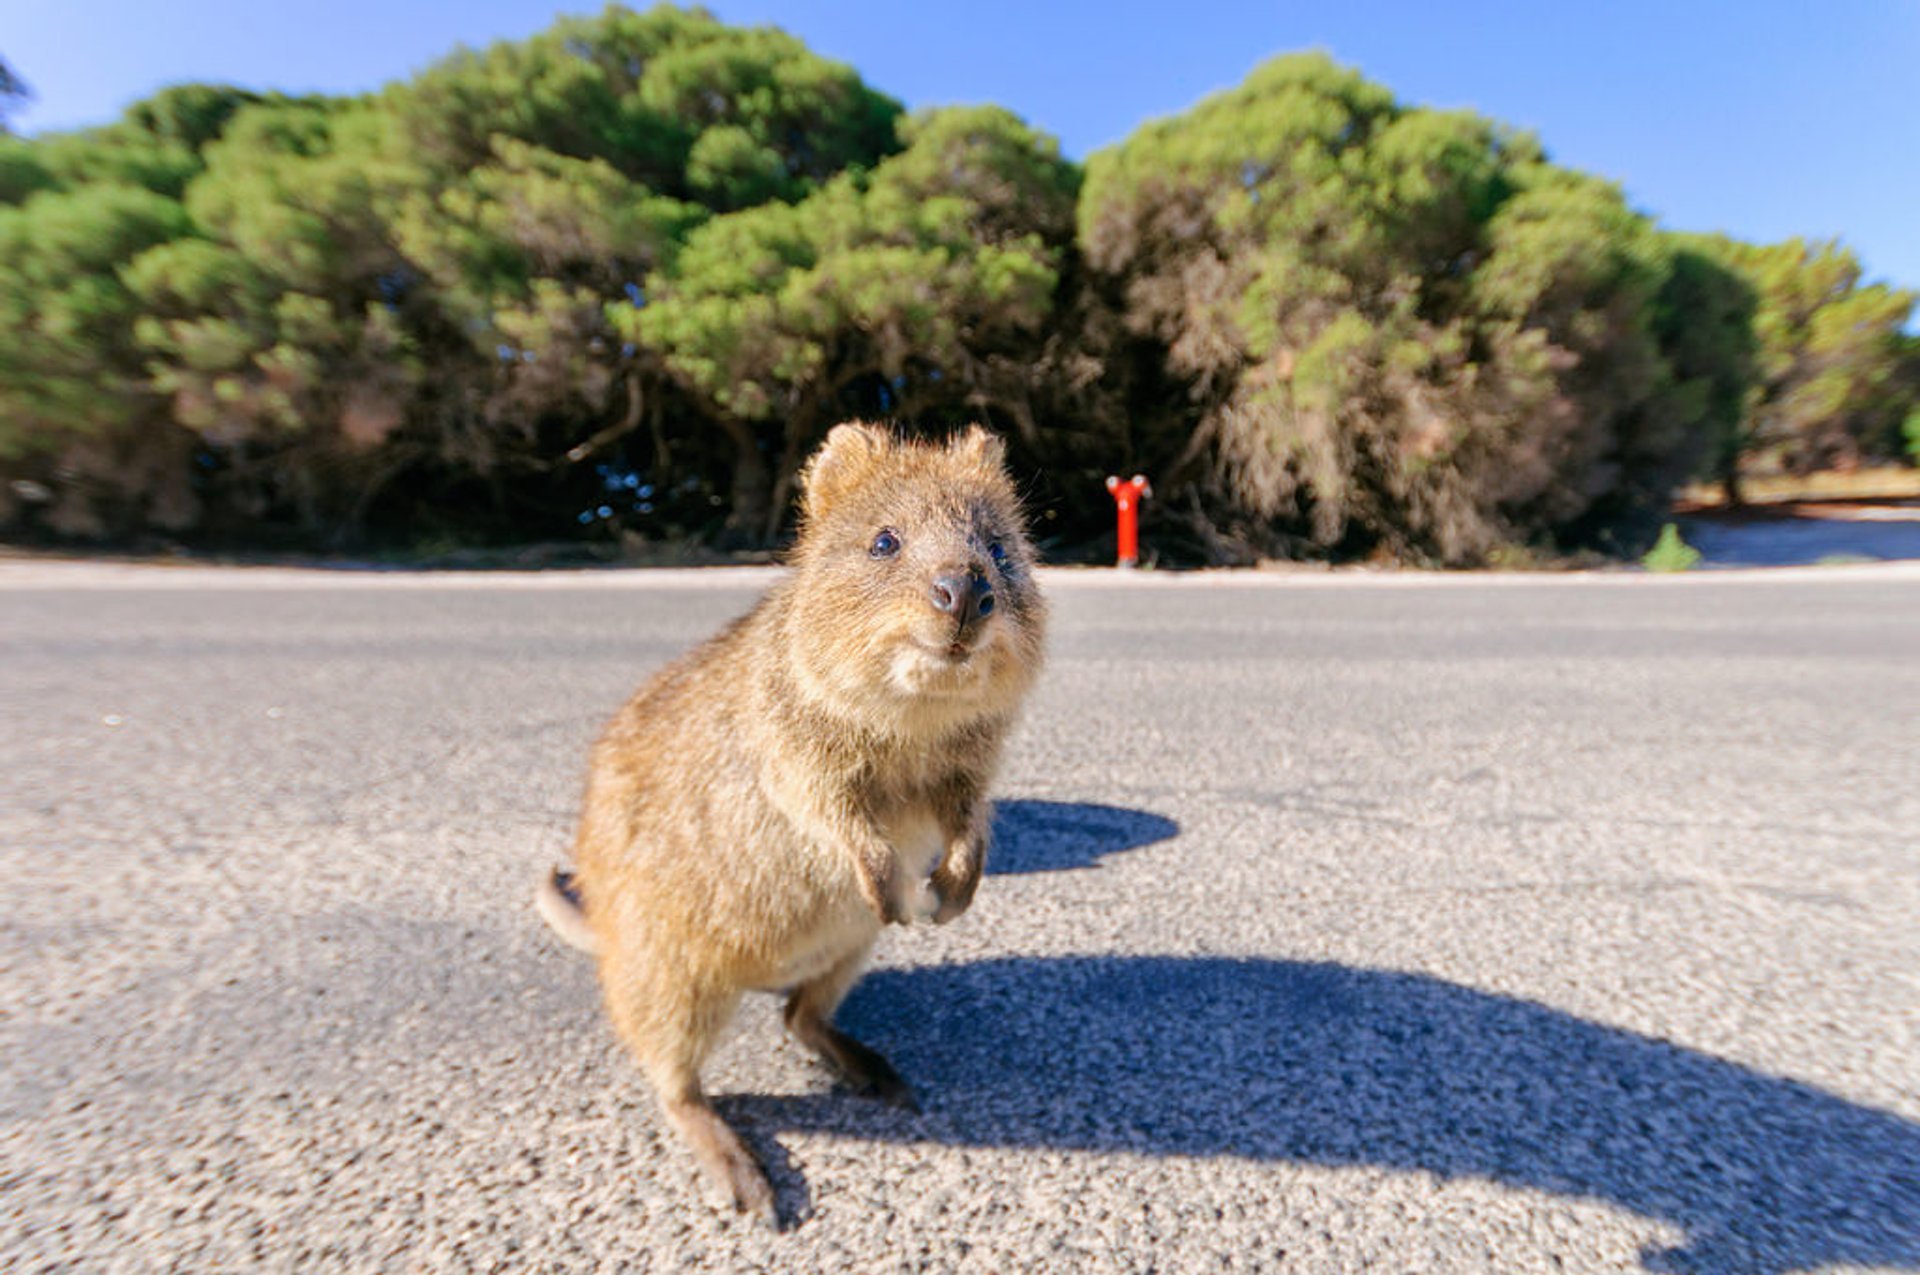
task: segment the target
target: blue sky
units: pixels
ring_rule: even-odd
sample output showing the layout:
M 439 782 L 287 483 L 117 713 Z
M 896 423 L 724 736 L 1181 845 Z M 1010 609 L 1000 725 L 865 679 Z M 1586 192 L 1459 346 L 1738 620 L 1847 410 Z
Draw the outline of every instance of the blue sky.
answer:
M 1723 230 L 1748 239 L 1839 236 L 1863 256 L 1870 276 L 1920 288 L 1920 4 L 1910 0 L 1835 0 L 1830 4 L 1693 0 L 1529 4 L 1477 1 L 1151 4 L 986 0 L 955 4 L 868 1 L 718 0 L 708 6 L 729 22 L 778 24 L 911 106 L 970 101 L 1002 103 L 1055 134 L 1075 157 L 1122 138 L 1142 120 L 1180 110 L 1209 92 L 1231 86 L 1268 55 L 1321 47 L 1417 104 L 1467 107 L 1539 133 L 1556 160 L 1620 180 L 1634 203 L 1673 227 Z M 555 11 L 548 3 L 492 0 L 426 4 L 397 0 L 338 0 L 324 5 L 262 0 L 3 0 L 0 52 L 39 94 L 20 122 L 29 132 L 106 121 L 128 102 L 168 83 L 206 79 L 295 91 L 358 92 L 407 75 L 457 44 L 523 36 L 546 26 Z

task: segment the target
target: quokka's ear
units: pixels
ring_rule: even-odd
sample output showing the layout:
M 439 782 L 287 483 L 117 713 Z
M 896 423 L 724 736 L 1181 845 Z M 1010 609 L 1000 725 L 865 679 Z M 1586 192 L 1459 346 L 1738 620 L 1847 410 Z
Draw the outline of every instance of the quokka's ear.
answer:
M 803 507 L 808 516 L 818 516 L 896 446 L 894 437 L 882 428 L 862 423 L 847 423 L 832 427 L 822 445 L 807 463 L 802 473 Z
M 974 423 L 950 439 L 948 446 L 956 454 L 972 462 L 997 471 L 1004 467 L 1006 452 L 1004 440 L 980 425 Z

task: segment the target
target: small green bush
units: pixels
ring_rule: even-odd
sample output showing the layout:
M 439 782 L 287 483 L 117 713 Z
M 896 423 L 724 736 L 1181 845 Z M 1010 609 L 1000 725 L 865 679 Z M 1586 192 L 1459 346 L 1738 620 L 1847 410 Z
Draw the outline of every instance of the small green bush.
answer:
M 1668 523 L 1664 527 L 1657 542 L 1641 559 L 1642 564 L 1647 570 L 1655 572 L 1682 572 L 1693 568 L 1698 564 L 1702 556 L 1699 551 L 1686 544 L 1675 524 Z

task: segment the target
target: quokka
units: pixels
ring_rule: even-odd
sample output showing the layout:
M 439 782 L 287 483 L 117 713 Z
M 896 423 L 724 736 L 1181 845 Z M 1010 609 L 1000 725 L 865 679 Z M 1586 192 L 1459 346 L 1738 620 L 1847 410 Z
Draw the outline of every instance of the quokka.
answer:
M 1034 578 L 1035 559 L 999 439 L 977 426 L 942 444 L 904 440 L 872 425 L 837 426 L 803 471 L 801 524 L 787 576 L 751 612 L 646 683 L 614 717 L 594 747 L 571 868 L 544 880 L 536 901 L 562 938 L 597 954 L 606 1011 L 653 1087 L 666 1116 L 731 1206 L 778 1227 L 774 1195 L 760 1164 L 703 1095 L 699 1069 L 747 990 L 784 991 L 786 1029 L 852 1088 L 911 1108 L 913 1093 L 884 1057 L 832 1025 L 834 1011 L 860 976 L 882 927 L 924 917 L 945 924 L 968 909 L 983 871 L 991 812 L 988 791 L 1009 730 L 1042 665 L 1046 611 Z

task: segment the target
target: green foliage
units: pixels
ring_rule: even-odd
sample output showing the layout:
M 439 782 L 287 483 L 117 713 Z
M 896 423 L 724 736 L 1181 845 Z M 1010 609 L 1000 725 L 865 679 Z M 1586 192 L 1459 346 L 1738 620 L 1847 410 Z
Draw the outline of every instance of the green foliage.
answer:
M 1052 141 L 996 107 L 931 112 L 902 126 L 905 149 L 868 172 L 850 171 L 793 205 L 772 202 L 715 217 L 688 235 L 683 251 L 650 284 L 648 306 L 616 313 L 625 336 L 661 351 L 668 371 L 718 418 L 735 445 L 733 522 L 753 534 L 770 535 L 784 512 L 786 492 L 803 456 L 832 423 L 849 415 L 875 414 L 909 422 L 999 411 L 1030 422 L 1023 355 L 1047 321 L 1071 230 L 1075 177 Z M 759 459 L 767 452 L 779 458 L 770 472 Z
M 142 410 L 145 393 L 130 329 L 140 312 L 140 299 L 122 283 L 116 272 L 146 249 L 188 233 L 191 223 L 177 201 L 131 186 L 99 184 L 72 191 L 41 191 L 17 207 L 0 208 L 0 457 L 15 457 L 58 448 L 65 438 L 110 430 Z
M 1692 413 L 1702 424 L 1705 436 L 1700 458 L 1711 473 L 1723 481 L 1733 499 L 1738 499 L 1738 470 L 1748 445 L 1749 402 L 1758 376 L 1759 353 L 1753 325 L 1757 302 L 1752 286 L 1695 236 L 1671 235 L 1672 256 L 1667 280 L 1657 304 L 1655 326 L 1662 346 L 1687 393 L 1697 396 Z
M 1659 307 L 1685 308 L 1691 297 L 1667 286 L 1674 265 L 1664 239 L 1608 185 L 1545 164 L 1536 142 L 1467 113 L 1408 109 L 1354 73 L 1313 55 L 1279 59 L 1184 116 L 1156 123 L 1090 162 L 1079 226 L 1089 261 L 1110 280 L 1128 330 L 1160 350 L 1160 376 L 1186 388 L 1145 425 L 1169 468 L 1161 489 L 1201 511 L 1204 539 L 1258 553 L 1305 542 L 1322 550 L 1367 548 L 1447 563 L 1483 562 L 1498 546 L 1545 537 L 1576 541 L 1648 513 L 1665 493 L 1708 413 L 1727 393 L 1691 382 L 1739 381 L 1739 371 L 1701 352 L 1682 370 L 1664 347 Z
M 1675 524 L 1669 522 L 1663 527 L 1655 545 L 1642 556 L 1641 563 L 1649 571 L 1660 573 L 1684 572 L 1696 566 L 1702 557 L 1699 551 L 1686 544 Z
M 129 107 L 120 120 L 104 127 L 46 136 L 29 142 L 0 136 L 0 203 L 18 203 L 36 189 L 70 188 L 101 183 L 138 186 L 176 199 L 203 167 L 201 152 L 220 135 L 234 114 L 248 103 L 290 101 L 279 95 L 261 95 L 228 86 L 183 85 L 169 88 Z
M 99 534 L 132 526 L 178 527 L 192 522 L 199 512 L 187 488 L 182 432 L 164 418 L 161 402 L 145 383 L 131 330 L 141 311 L 139 298 L 124 285 L 117 272 L 143 251 L 189 233 L 190 222 L 178 202 L 139 187 L 102 183 L 71 190 L 41 190 L 16 207 L 0 207 L 0 474 L 36 479 L 59 493 L 47 519 L 50 530 L 72 534 Z
M 0 135 L 0 205 L 18 204 L 37 191 L 56 188 L 60 183 L 41 155 L 39 146 L 14 137 Z
M 1773 245 L 1744 244 L 1721 236 L 1691 237 L 1689 242 L 1742 280 L 1756 298 L 1751 327 L 1756 344 L 1758 380 L 1738 431 L 1739 464 L 1757 472 L 1784 471 L 1798 473 L 1898 455 L 1900 423 L 1916 401 L 1916 385 L 1901 375 L 1907 341 L 1902 332 L 1916 302 L 1914 292 L 1864 282 L 1855 254 L 1833 242 L 1811 243 L 1796 239 Z
M 233 115 L 243 106 L 266 101 L 279 102 L 287 100 L 280 95 L 263 95 L 228 85 L 185 84 L 167 88 L 128 108 L 122 119 L 127 130 L 147 134 L 159 142 L 176 144 L 196 153 L 220 136 Z
M 34 156 L 60 189 L 105 184 L 136 186 L 176 199 L 200 168 L 197 156 L 187 147 L 116 127 L 57 135 L 33 142 Z
M 516 138 L 573 158 L 598 159 L 657 192 L 730 210 L 771 198 L 796 199 L 849 166 L 867 166 L 895 148 L 893 128 L 899 105 L 865 86 L 850 68 L 815 56 L 791 36 L 771 28 L 729 28 L 704 10 L 682 10 L 663 4 L 641 14 L 612 5 L 596 18 L 565 19 L 530 40 L 456 54 L 408 84 L 390 89 L 386 101 L 422 153 L 455 172 L 486 160 L 498 134 Z
M 1261 553 L 1385 556 L 1443 564 L 1509 561 L 1588 542 L 1623 552 L 1649 541 L 1673 480 L 1702 466 L 1731 479 L 1752 464 L 1812 465 L 1892 452 L 1920 400 L 1920 344 L 1898 334 L 1913 298 L 1859 281 L 1857 262 L 1834 245 L 1758 247 L 1658 231 L 1610 185 L 1550 164 L 1535 139 L 1467 112 L 1419 110 L 1323 56 L 1282 57 L 1180 116 L 1151 123 L 1080 170 L 1042 132 L 993 106 L 902 115 L 899 105 L 784 33 L 664 5 L 563 20 L 528 40 L 463 51 L 374 96 L 320 99 L 193 84 L 162 90 L 103 127 L 30 139 L 0 136 L 0 479 L 28 479 L 56 493 L 47 508 L 0 507 L 14 534 L 135 535 L 152 529 L 294 543 L 538 538 L 619 532 L 761 544 L 779 537 L 799 462 L 833 422 L 860 417 L 928 431 L 980 419 L 1007 434 L 1047 535 L 1072 543 L 1109 526 L 1105 472 L 1147 472 L 1159 493 L 1150 529 L 1169 556 L 1235 560 Z

